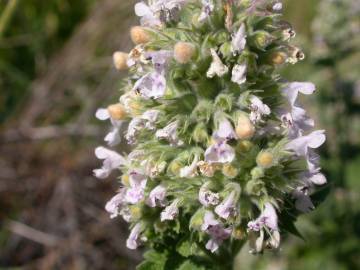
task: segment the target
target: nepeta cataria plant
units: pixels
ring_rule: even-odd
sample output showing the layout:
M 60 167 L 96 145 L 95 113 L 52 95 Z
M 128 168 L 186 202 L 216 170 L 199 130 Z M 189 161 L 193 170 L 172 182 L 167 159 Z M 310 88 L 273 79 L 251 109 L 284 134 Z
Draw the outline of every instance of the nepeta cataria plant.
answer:
M 310 95 L 315 91 L 314 85 L 306 82 L 288 82 L 280 77 L 277 71 L 279 67 L 297 62 L 305 57 L 300 49 L 288 43 L 295 34 L 291 25 L 281 19 L 282 4 L 278 1 L 213 1 L 160 0 L 136 3 L 135 12 L 141 19 L 141 25 L 131 28 L 131 37 L 136 46 L 129 54 L 118 52 L 114 54 L 115 66 L 120 70 L 129 69 L 130 76 L 125 81 L 119 103 L 97 111 L 97 118 L 111 121 L 114 129 L 104 138 L 112 148 L 124 138 L 133 150 L 126 155 L 100 146 L 95 152 L 97 157 L 104 160 L 102 168 L 93 171 L 98 178 L 107 178 L 114 169 L 122 172 L 119 193 L 107 203 L 106 208 L 113 218 L 121 215 L 130 225 L 131 231 L 126 244 L 132 250 L 144 244 L 150 249 L 139 269 L 229 269 L 235 256 L 245 242 L 249 241 L 251 253 L 261 253 L 265 249 L 279 249 L 281 233 L 289 232 L 297 233 L 293 223 L 300 212 L 308 212 L 314 208 L 310 195 L 316 190 L 316 186 L 325 184 L 326 180 L 320 171 L 319 158 L 313 151 L 325 142 L 324 131 L 313 131 L 314 123 L 297 101 L 299 94 Z

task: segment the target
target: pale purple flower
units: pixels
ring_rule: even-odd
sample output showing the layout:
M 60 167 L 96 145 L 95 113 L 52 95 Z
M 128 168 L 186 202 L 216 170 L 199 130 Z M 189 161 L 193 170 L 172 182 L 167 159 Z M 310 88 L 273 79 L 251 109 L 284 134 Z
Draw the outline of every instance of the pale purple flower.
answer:
M 241 85 L 245 83 L 247 79 L 246 78 L 247 67 L 246 64 L 242 64 L 240 65 L 238 64 L 234 66 L 232 70 L 232 76 L 231 81 L 238 84 L 239 85 Z
M 144 128 L 145 128 L 145 123 L 144 119 L 137 117 L 135 118 L 134 118 L 130 121 L 127 132 L 125 136 L 125 137 L 129 144 L 131 144 L 135 143 L 136 139 L 136 137 L 140 131 Z
M 182 4 L 186 2 L 188 0 L 155 0 L 157 1 L 152 1 L 150 5 L 145 4 L 144 2 L 137 3 L 135 6 L 135 14 L 140 17 L 141 17 L 141 24 L 145 26 L 152 27 L 158 27 L 162 25 L 162 21 L 160 17 L 161 11 L 168 12 L 176 8 L 180 8 Z
M 141 241 L 140 236 L 140 235 L 142 232 L 143 231 L 142 226 L 140 223 L 137 223 L 133 228 L 130 233 L 130 234 L 126 242 L 127 249 L 128 248 L 133 250 L 135 249 L 139 246 Z
M 223 200 L 215 209 L 215 213 L 219 216 L 224 219 L 228 219 L 230 217 L 235 215 L 236 213 L 236 206 L 237 200 L 236 191 L 232 191 L 228 197 Z
M 263 116 L 265 116 L 270 115 L 271 111 L 269 107 L 261 101 L 258 97 L 254 96 L 251 96 L 250 101 L 250 109 L 251 111 L 250 116 L 250 120 L 254 123 L 260 122 L 261 121 Z
M 166 188 L 164 186 L 160 185 L 159 185 L 156 187 L 150 192 L 149 197 L 146 203 L 147 203 L 148 206 L 152 207 L 152 208 L 157 206 L 164 207 L 165 205 L 166 192 Z
M 315 209 L 315 207 L 311 200 L 310 195 L 309 197 L 308 187 L 300 187 L 298 188 L 292 192 L 292 196 L 295 200 L 295 205 L 296 209 L 304 213 L 306 213 L 310 212 Z
M 216 76 L 221 77 L 225 75 L 229 70 L 227 66 L 222 63 L 222 61 L 216 52 L 215 49 L 210 49 L 211 54 L 213 59 L 211 64 L 207 72 L 207 76 L 208 78 L 212 78 Z
M 319 147 L 325 142 L 326 138 L 324 134 L 324 130 L 317 130 L 319 131 L 314 131 L 308 135 L 297 138 L 291 141 L 286 145 L 286 149 L 288 150 L 292 150 L 293 151 L 299 156 L 307 157 L 308 156 L 309 148 L 314 149 L 318 148 Z
M 303 132 L 312 129 L 314 126 L 314 120 L 308 117 L 305 110 L 297 106 L 293 106 L 291 112 L 285 112 L 283 111 L 279 113 L 281 114 L 280 118 L 282 122 L 284 127 L 286 128 L 288 132 L 288 136 L 290 139 L 294 139 L 303 135 Z
M 112 119 L 108 110 L 109 109 L 101 108 L 97 110 L 96 115 L 97 118 L 102 121 L 110 119 L 111 122 L 113 127 L 111 131 L 108 133 L 104 139 L 108 144 L 110 146 L 114 146 L 120 143 L 121 141 L 120 132 L 124 122 L 123 120 L 116 120 Z
M 231 46 L 232 51 L 234 55 L 240 54 L 245 48 L 246 44 L 246 30 L 245 25 L 246 24 L 242 23 L 239 28 L 237 32 L 234 35 L 232 39 Z
M 135 5 L 135 14 L 140 17 L 141 17 L 140 21 L 143 26 L 153 27 L 156 26 L 161 26 L 162 23 L 156 14 L 156 10 L 151 6 L 149 6 L 143 2 L 140 2 Z
M 184 143 L 178 138 L 177 133 L 177 131 L 179 122 L 178 121 L 174 121 L 162 129 L 157 130 L 156 134 L 154 135 L 159 139 L 165 139 L 169 141 L 171 145 L 178 146 L 178 145 L 182 145 Z
M 135 204 L 139 202 L 144 199 L 144 192 L 147 182 L 147 177 L 140 172 L 134 170 L 129 173 L 129 180 L 130 186 L 127 190 L 125 198 L 127 202 L 131 204 Z
M 201 13 L 199 17 L 198 21 L 201 22 L 205 21 L 212 13 L 215 7 L 212 1 L 213 0 L 202 0 L 202 8 Z
M 111 214 L 110 217 L 110 218 L 114 218 L 118 216 L 121 208 L 125 202 L 125 197 L 126 191 L 123 187 L 119 192 L 119 193 L 114 196 L 110 201 L 108 201 L 105 207 L 105 209 L 107 212 Z
M 212 163 L 230 163 L 234 160 L 235 156 L 235 152 L 234 149 L 223 140 L 219 140 L 209 147 L 205 152 L 205 161 L 211 164 Z
M 160 98 L 164 96 L 166 91 L 166 80 L 163 74 L 160 73 L 155 71 L 156 72 L 152 72 L 145 75 L 141 78 L 135 83 L 133 88 L 134 92 L 140 94 L 140 96 L 144 98 L 145 99 L 156 99 Z
M 278 231 L 278 217 L 275 209 L 272 204 L 269 203 L 265 203 L 264 209 L 259 217 L 254 221 L 249 221 L 248 226 L 249 230 L 254 231 L 259 231 L 265 226 L 271 230 L 274 231 Z
M 103 147 L 97 147 L 95 150 L 95 154 L 98 159 L 104 160 L 102 168 L 93 170 L 94 175 L 98 178 L 103 179 L 107 178 L 111 173 L 113 170 L 117 169 L 122 165 L 126 164 L 126 161 L 123 156 L 115 152 L 110 150 Z
M 205 207 L 218 205 L 220 201 L 219 198 L 219 194 L 217 193 L 215 193 L 208 189 L 208 183 L 206 183 L 200 188 L 198 198 L 200 203 Z
M 177 217 L 179 213 L 179 209 L 178 206 L 180 201 L 179 199 L 175 199 L 170 205 L 165 208 L 163 212 L 161 212 L 161 220 L 162 222 L 168 220 L 173 220 Z
M 191 178 L 196 176 L 197 174 L 197 164 L 199 160 L 199 157 L 196 155 L 193 160 L 191 164 L 180 169 L 180 177 L 183 178 Z
M 219 125 L 217 129 L 214 133 L 214 135 L 213 135 L 216 140 L 227 140 L 234 139 L 236 138 L 236 134 L 234 130 L 232 125 L 229 120 L 224 117 L 221 117 L 221 120 L 219 121 Z
M 231 233 L 232 230 L 228 228 L 224 228 L 222 224 L 218 221 L 215 218 L 212 212 L 208 211 L 207 210 L 204 216 L 204 221 L 202 226 L 201 229 L 209 234 L 211 238 L 207 243 L 206 245 L 206 249 L 210 250 L 211 252 L 215 252 L 219 247 L 222 243 L 222 242 L 230 237 Z
M 287 98 L 291 106 L 294 106 L 298 96 L 299 92 L 306 95 L 311 95 L 315 90 L 316 89 L 314 84 L 307 82 L 291 82 L 293 83 L 288 83 L 282 90 L 283 95 Z
M 151 59 L 156 71 L 161 74 L 163 73 L 168 61 L 173 57 L 173 52 L 169 50 L 161 50 L 159 51 L 149 52 L 145 53 L 145 57 L 148 59 Z

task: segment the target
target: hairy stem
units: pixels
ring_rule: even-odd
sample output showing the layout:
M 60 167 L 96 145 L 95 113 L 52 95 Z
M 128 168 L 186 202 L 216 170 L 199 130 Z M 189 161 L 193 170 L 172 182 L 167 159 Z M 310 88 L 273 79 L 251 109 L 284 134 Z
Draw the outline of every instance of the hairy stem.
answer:
M 15 12 L 19 2 L 19 0 L 8 0 L 8 2 L 0 18 L 0 38 L 2 38 L 6 29 L 6 28 Z

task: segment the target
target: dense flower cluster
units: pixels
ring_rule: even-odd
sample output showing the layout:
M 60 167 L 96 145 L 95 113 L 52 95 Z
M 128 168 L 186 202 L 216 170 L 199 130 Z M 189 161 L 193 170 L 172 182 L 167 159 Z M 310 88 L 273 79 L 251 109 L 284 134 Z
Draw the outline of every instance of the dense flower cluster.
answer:
M 281 215 L 288 212 L 307 212 L 315 208 L 310 197 L 316 186 L 326 184 L 326 178 L 320 173 L 319 156 L 313 151 L 325 142 L 324 130 L 313 131 L 314 121 L 308 117 L 298 101 L 299 94 L 310 95 L 315 91 L 315 85 L 305 82 L 286 82 L 276 72 L 278 67 L 304 59 L 304 54 L 297 47 L 290 45 L 289 41 L 295 34 L 290 24 L 281 19 L 282 4 L 278 1 L 236 1 L 205 0 L 199 1 L 175 0 L 169 1 L 153 0 L 136 4 L 134 13 L 141 18 L 141 25 L 131 29 L 131 38 L 137 46 L 128 54 L 118 52 L 114 54 L 115 65 L 119 70 L 129 69 L 130 74 L 118 103 L 105 109 L 99 109 L 96 115 L 100 120 L 110 120 L 113 127 L 105 139 L 111 147 L 120 143 L 123 137 L 132 147 L 131 153 L 121 154 L 103 147 L 96 148 L 96 156 L 103 161 L 103 167 L 93 171 L 98 178 L 107 178 L 113 170 L 122 170 L 121 186 L 117 195 L 107 203 L 106 208 L 113 218 L 121 215 L 131 226 L 131 232 L 127 242 L 128 248 L 133 249 L 144 243 L 154 248 L 162 245 L 168 238 L 176 239 L 179 235 L 197 244 L 200 254 L 204 249 L 214 253 L 237 242 L 250 240 L 251 252 L 258 253 L 267 248 L 278 249 L 280 242 L 280 233 L 288 230 L 281 222 Z

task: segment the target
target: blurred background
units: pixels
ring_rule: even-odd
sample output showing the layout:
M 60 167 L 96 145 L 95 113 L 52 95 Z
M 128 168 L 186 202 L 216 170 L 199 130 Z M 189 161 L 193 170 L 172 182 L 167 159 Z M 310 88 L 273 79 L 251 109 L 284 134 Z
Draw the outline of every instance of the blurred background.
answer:
M 125 74 L 119 74 L 112 66 L 111 54 L 116 50 L 129 50 L 131 46 L 127 29 L 138 22 L 133 13 L 134 0 L 0 0 L 0 269 L 108 269 L 134 269 L 142 254 L 126 250 L 127 226 L 119 219 L 111 221 L 103 209 L 106 202 L 114 193 L 117 187 L 115 179 L 100 182 L 92 176 L 92 169 L 98 166 L 92 150 L 102 142 L 108 127 L 95 120 L 94 113 L 98 107 L 114 102 L 118 97 L 119 79 Z M 360 269 L 360 0 L 315 0 L 289 1 L 285 2 L 286 17 L 294 26 L 298 34 L 294 43 L 301 45 L 307 56 L 306 60 L 282 72 L 289 79 L 314 81 L 318 88 L 317 95 L 303 101 L 321 127 L 327 130 L 328 138 L 327 144 L 322 150 L 323 166 L 330 182 L 328 199 L 314 212 L 301 218 L 297 224 L 306 241 L 292 237 L 287 238 L 280 252 L 259 257 L 250 256 L 245 252 L 239 255 L 237 269 L 322 269 Z

